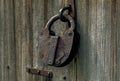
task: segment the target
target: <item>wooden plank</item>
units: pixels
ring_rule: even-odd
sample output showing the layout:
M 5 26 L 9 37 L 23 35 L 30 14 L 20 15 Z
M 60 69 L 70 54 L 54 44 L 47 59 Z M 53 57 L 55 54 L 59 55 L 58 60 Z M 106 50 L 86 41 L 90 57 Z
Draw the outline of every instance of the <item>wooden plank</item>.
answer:
M 117 1 L 117 21 L 116 19 L 117 23 L 117 75 L 116 79 L 117 77 L 117 81 L 120 81 L 120 76 L 119 78 L 120 74 L 120 58 L 119 60 L 120 54 L 120 1 L 118 0 Z
M 33 65 L 32 62 L 33 64 L 33 0 L 25 0 L 25 18 L 26 16 L 25 25 L 25 30 L 27 31 L 24 31 L 25 36 L 26 34 L 25 40 L 26 38 L 26 45 L 28 45 L 24 48 L 28 49 L 25 51 L 27 52 L 22 54 L 26 54 L 25 60 L 26 58 L 26 64 L 24 65 L 27 65 L 23 68 L 29 67 Z M 26 78 L 26 80 L 24 81 L 33 81 L 33 75 L 31 75 L 27 73 Z
M 120 81 L 118 80 L 117 79 L 117 71 L 118 73 L 117 68 L 117 16 L 118 12 L 117 7 L 118 3 L 117 5 L 118 1 L 116 0 L 111 0 L 111 41 L 112 45 L 111 48 L 112 52 L 111 50 L 113 56 L 112 59 L 113 60 L 112 64 L 113 64 L 112 68 L 113 72 L 112 70 L 112 75 L 111 76 L 113 81 Z
M 25 19 L 24 6 L 23 7 L 24 3 L 23 0 L 17 1 L 19 0 L 17 0 L 14 2 L 15 6 L 15 32 L 16 46 L 16 73 L 17 77 L 16 75 L 17 81 L 25 81 L 25 78 L 23 77 L 27 77 L 24 75 L 26 74 L 25 71 L 23 75 L 23 69 L 26 69 L 24 68 L 23 67 L 23 61 L 25 61 L 25 54 L 22 59 L 22 57 L 23 53 L 22 55 L 22 28 L 24 28 L 25 27 L 24 22 L 25 24 L 25 20 L 24 17 Z
M 4 42 L 4 46 L 5 46 L 4 52 L 6 52 L 6 57 L 3 59 L 7 62 L 6 63 L 5 69 L 7 69 L 6 71 L 7 75 L 9 76 L 6 76 L 6 74 L 4 75 L 6 79 L 7 78 L 9 79 L 4 81 L 10 81 L 8 80 L 12 81 L 16 81 L 16 76 L 15 65 L 16 61 L 14 60 L 16 60 L 15 55 L 15 45 L 14 30 L 14 10 L 13 6 L 14 8 L 13 0 L 8 0 L 10 1 L 4 0 L 4 1 L 5 7 L 4 5 L 5 10 L 4 17 L 5 18 L 4 25 L 5 23 L 4 27 L 4 29 L 5 27 L 4 32 L 6 32 L 4 35 L 5 38 L 3 39 L 7 42 Z
M 90 5 L 89 1 L 84 1 L 86 0 L 82 1 L 84 0 L 78 0 L 80 1 L 76 1 L 77 7 L 77 31 L 79 32 L 80 36 L 80 43 L 78 56 L 77 61 L 77 81 L 87 81 L 88 76 L 87 75 L 87 70 L 88 72 L 87 65 L 88 67 L 87 62 L 86 56 L 87 58 L 87 53 L 86 52 L 88 51 L 85 51 L 89 48 L 87 46 L 87 42 L 88 38 L 87 40 L 88 36 L 87 37 L 88 33 L 87 31 L 88 27 L 89 13 L 90 9 L 89 11 L 89 5 Z
M 97 75 L 96 69 L 97 71 L 96 62 L 96 52 L 95 48 L 96 50 L 95 44 L 96 46 L 96 30 L 95 32 L 97 23 L 96 19 L 97 15 L 96 7 L 97 9 L 97 3 L 96 5 L 97 1 L 96 0 L 86 1 L 81 1 L 83 0 L 79 1 L 78 0 L 77 5 L 79 5 L 77 14 L 79 15 L 77 15 L 78 25 L 77 23 L 78 27 L 78 31 L 80 34 L 80 46 L 81 46 L 79 50 L 79 54 L 77 71 L 78 72 L 77 75 L 77 81 L 96 81 L 97 76 L 96 73 Z
M 31 81 L 33 80 L 32 75 L 28 74 L 26 71 L 26 67 L 30 67 L 32 66 L 32 62 L 33 46 L 33 40 L 32 42 L 33 38 L 32 23 L 32 1 L 30 0 L 15 0 L 15 30 L 16 46 L 16 69 L 17 81 Z
M 3 60 L 4 55 L 3 46 L 4 45 L 3 42 L 4 44 L 3 35 L 4 30 L 3 32 L 4 28 L 3 30 L 4 25 L 3 20 L 4 22 L 4 3 L 3 5 L 4 1 L 3 3 L 4 0 L 0 0 L 0 81 L 1 81 L 5 80 L 3 79 L 4 75 L 4 58 Z
M 105 4 L 105 0 L 101 0 L 100 2 L 100 0 L 96 3 L 98 3 L 97 8 L 97 50 L 96 48 L 97 52 L 97 61 L 96 59 L 97 63 L 97 76 L 98 80 L 105 81 L 103 80 L 107 80 L 111 81 L 110 80 L 109 76 L 110 77 L 109 73 L 110 71 L 109 67 L 110 65 L 110 59 L 109 54 L 110 56 L 109 48 L 110 49 L 109 45 L 111 44 L 111 39 L 110 41 L 108 37 L 112 36 L 111 35 L 111 33 L 107 32 L 108 27 L 106 25 L 107 22 L 105 20 L 106 16 L 105 18 L 106 14 L 105 16 L 106 13 L 105 10 L 107 10 L 103 7 L 105 7 L 104 2 Z M 108 51 L 109 55 L 106 55 L 106 51 L 107 53 Z M 108 8 L 108 11 L 110 14 L 109 10 Z M 105 64 L 108 63 L 108 65 Z M 106 74 L 108 76 L 106 77 Z M 109 79 L 105 79 L 107 78 L 108 78 Z M 106 61 L 107 59 L 107 63 Z M 110 18 L 109 19 L 110 21 Z
M 10 81 L 8 80 L 16 81 L 15 74 L 15 54 L 14 49 L 15 51 L 14 46 L 14 18 L 13 14 L 14 16 L 13 7 L 13 0 L 5 1 L 7 0 L 1 0 L 1 9 L 0 7 L 1 13 L 0 12 L 1 16 L 0 14 L 1 18 L 0 19 L 1 23 L 1 27 L 0 25 L 1 29 L 1 42 L 0 40 L 1 44 L 1 49 L 0 47 L 1 53 L 0 51 L 1 55 L 1 70 L 0 68 L 1 74 L 1 81 Z

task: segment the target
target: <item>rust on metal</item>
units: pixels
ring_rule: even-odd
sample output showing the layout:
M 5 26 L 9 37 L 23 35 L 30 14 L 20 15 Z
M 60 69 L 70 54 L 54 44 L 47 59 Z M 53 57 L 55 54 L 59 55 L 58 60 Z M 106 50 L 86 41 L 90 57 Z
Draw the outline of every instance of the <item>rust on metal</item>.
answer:
M 57 66 L 61 66 L 69 57 L 72 47 L 74 35 L 74 30 L 75 26 L 73 18 L 69 15 L 64 16 L 69 20 L 70 26 L 64 33 L 62 36 L 54 36 L 50 34 L 52 24 L 57 20 L 59 19 L 59 15 L 56 15 L 52 17 L 48 22 L 45 27 L 41 32 L 39 39 L 39 53 L 43 62 L 47 65 Z
M 70 27 L 65 31 L 63 35 L 59 37 L 58 47 L 57 48 L 55 61 L 54 65 L 57 66 L 62 66 L 68 59 L 71 53 L 72 46 L 73 44 L 74 34 L 74 30 L 75 26 L 73 18 L 69 15 L 68 15 L 65 17 L 69 20 L 70 24 Z
M 74 20 L 75 18 L 75 0 L 67 0 L 67 6 L 66 6 L 63 8 L 62 8 L 59 10 L 60 20 L 64 22 L 68 22 L 68 21 L 65 17 L 66 15 L 70 15 Z
M 46 25 L 42 30 L 40 33 L 39 38 L 39 43 L 38 47 L 39 53 L 41 60 L 45 63 L 43 64 L 54 66 L 61 66 L 69 59 L 71 52 L 74 40 L 74 34 L 75 24 L 74 24 L 75 22 L 74 21 L 75 13 L 74 0 L 68 0 L 68 6 L 61 9 L 59 14 L 56 15 L 50 18 Z M 52 24 L 57 20 L 60 19 L 61 21 L 69 23 L 68 27 L 63 34 L 63 35 L 56 36 L 54 32 L 51 29 Z M 67 9 L 68 13 L 69 14 L 64 14 L 66 11 Z
M 53 73 L 51 72 L 42 70 L 30 68 L 26 68 L 28 73 L 39 75 L 40 75 L 51 78 L 53 77 Z
M 71 12 L 70 14 L 74 19 L 75 15 L 75 0 L 67 0 L 67 5 L 71 7 Z
M 57 36 L 51 36 L 50 39 L 50 43 L 49 47 L 50 45 L 50 50 L 48 55 L 47 62 L 48 65 L 53 65 L 54 61 L 56 55 L 55 55 L 58 41 L 59 37 Z

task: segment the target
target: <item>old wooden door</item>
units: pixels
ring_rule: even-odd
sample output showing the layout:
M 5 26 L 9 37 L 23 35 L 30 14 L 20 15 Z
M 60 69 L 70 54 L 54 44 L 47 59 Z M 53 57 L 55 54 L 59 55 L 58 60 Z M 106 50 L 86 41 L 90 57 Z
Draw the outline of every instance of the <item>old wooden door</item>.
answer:
M 79 51 L 73 61 L 68 65 L 64 67 L 59 68 L 53 67 L 44 66 L 39 60 L 36 47 L 38 44 L 38 39 L 37 41 L 38 33 L 42 27 L 44 27 L 49 18 L 57 13 L 58 13 L 59 9 L 65 6 L 66 2 L 66 0 L 0 0 L 0 81 L 43 81 L 44 77 L 33 75 L 30 74 L 26 72 L 26 67 L 32 67 L 52 71 L 54 74 L 52 81 L 120 81 L 120 58 L 120 23 L 120 0 L 76 0 L 77 20 L 77 30 L 80 35 L 80 40 Z M 57 31 L 61 29 L 63 27 L 64 29 L 65 24 L 58 21 L 54 26 L 53 30 Z

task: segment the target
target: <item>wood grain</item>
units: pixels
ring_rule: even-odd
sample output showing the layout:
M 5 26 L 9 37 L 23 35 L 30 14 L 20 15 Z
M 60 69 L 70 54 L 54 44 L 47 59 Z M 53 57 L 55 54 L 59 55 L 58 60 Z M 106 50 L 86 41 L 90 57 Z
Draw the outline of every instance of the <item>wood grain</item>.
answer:
M 3 60 L 4 55 L 3 46 L 4 45 L 3 42 L 4 44 L 3 40 L 4 42 L 3 38 L 4 34 L 3 36 L 4 28 L 3 30 L 4 25 L 4 21 L 3 23 L 4 17 L 4 9 L 3 0 L 0 0 L 0 80 L 3 81 L 4 75 L 4 58 Z
M 3 81 L 16 81 L 16 76 L 15 63 L 16 65 L 15 58 L 15 46 L 14 31 L 14 11 L 13 0 L 8 0 L 10 1 L 4 0 L 0 0 L 0 59 L 1 59 L 0 63 L 1 61 L 0 66 L 1 66 L 0 73 L 0 78 L 1 76 L 0 80 Z
M 43 28 L 49 19 L 49 18 L 58 13 L 59 9 L 65 6 L 67 1 L 68 0 L 8 0 L 0 0 L 0 81 L 44 81 L 45 77 L 33 75 L 26 72 L 26 67 L 29 67 L 52 71 L 54 75 L 52 81 L 120 81 L 120 63 L 119 65 L 120 59 L 119 61 L 120 53 L 120 18 L 120 1 L 118 0 L 76 0 L 77 20 L 76 24 L 77 22 L 76 29 L 80 36 L 79 52 L 78 51 L 77 55 L 70 64 L 64 67 L 58 67 L 60 68 L 49 66 L 44 65 L 39 57 L 37 46 L 39 41 L 38 38 L 40 30 Z M 67 25 L 59 20 L 52 25 L 52 30 L 58 35 L 59 35 L 65 30 Z
M 76 80 L 81 81 L 118 81 L 120 80 L 116 80 L 116 75 L 117 69 L 116 61 L 117 63 L 116 56 L 116 48 L 117 44 L 116 29 L 116 12 L 117 14 L 116 8 L 117 4 L 116 0 L 88 0 L 84 1 L 80 0 L 82 1 L 77 1 L 77 5 L 81 5 L 78 7 L 77 6 L 78 13 L 77 11 L 78 20 L 78 24 L 79 28 L 78 30 L 80 34 L 81 38 L 81 45 L 84 46 L 80 48 L 79 56 L 78 61 L 78 66 L 77 68 L 79 72 L 78 73 L 78 78 L 79 76 L 81 77 Z
M 116 80 L 119 81 L 120 80 L 120 76 L 119 78 L 120 72 L 120 58 L 119 60 L 120 54 L 120 14 L 119 16 L 120 12 L 120 1 L 118 0 L 117 0 L 116 4 L 117 2 L 117 7 L 116 5 L 117 9 L 116 7 L 117 11 L 116 21 L 117 27 L 117 31 L 116 29 L 117 33 L 117 42 L 116 40 L 117 45 L 116 49 L 118 50 L 116 50 L 117 54 L 116 57 L 117 61 L 116 65 L 117 67 L 117 71 L 116 69 L 117 74 L 116 77 L 117 75 Z
M 16 48 L 16 69 L 17 81 L 32 81 L 33 79 L 32 77 L 34 76 L 30 75 L 26 72 L 26 68 L 29 67 L 33 66 L 32 65 L 32 63 L 33 57 L 32 59 L 33 53 L 33 33 L 32 24 L 33 26 L 32 21 L 32 1 L 30 0 L 16 0 L 15 2 L 14 0 L 15 12 L 15 32 Z

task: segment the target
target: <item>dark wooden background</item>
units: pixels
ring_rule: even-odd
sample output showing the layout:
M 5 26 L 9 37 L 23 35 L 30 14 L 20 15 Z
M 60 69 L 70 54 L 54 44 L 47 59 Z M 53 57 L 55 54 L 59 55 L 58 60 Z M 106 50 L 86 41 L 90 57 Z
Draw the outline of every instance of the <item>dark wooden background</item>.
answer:
M 120 0 L 76 0 L 77 16 L 77 26 L 76 26 L 81 38 L 79 47 L 79 51 L 74 59 L 70 64 L 66 66 L 61 68 L 49 67 L 43 65 L 38 57 L 37 49 L 36 48 L 38 44 L 38 39 L 37 41 L 38 33 L 41 28 L 45 25 L 49 18 L 57 13 L 58 13 L 59 9 L 65 6 L 66 2 L 66 0 L 0 0 L 0 81 L 43 81 L 44 77 L 28 74 L 26 71 L 26 67 L 30 67 L 53 71 L 54 75 L 53 80 L 51 81 L 120 81 L 120 35 Z M 61 23 L 59 20 L 54 26 L 54 30 L 58 31 L 61 27 L 66 27 L 65 23 Z

